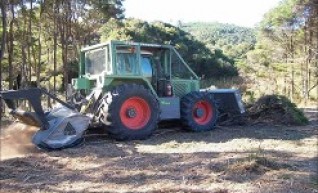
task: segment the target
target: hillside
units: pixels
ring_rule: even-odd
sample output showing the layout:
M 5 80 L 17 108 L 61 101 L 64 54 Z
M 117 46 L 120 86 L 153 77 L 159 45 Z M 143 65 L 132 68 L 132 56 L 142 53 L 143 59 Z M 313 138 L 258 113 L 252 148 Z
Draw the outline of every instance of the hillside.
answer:
M 195 22 L 197 23 L 186 23 L 181 25 L 181 29 L 182 29 L 191 34 L 197 39 L 202 42 L 209 48 L 212 50 L 219 49 L 223 51 L 225 55 L 227 55 L 233 59 L 243 58 L 246 52 L 254 48 L 256 41 L 255 29 L 244 27 L 239 26 L 231 24 L 224 24 L 215 22 L 213 23 Z

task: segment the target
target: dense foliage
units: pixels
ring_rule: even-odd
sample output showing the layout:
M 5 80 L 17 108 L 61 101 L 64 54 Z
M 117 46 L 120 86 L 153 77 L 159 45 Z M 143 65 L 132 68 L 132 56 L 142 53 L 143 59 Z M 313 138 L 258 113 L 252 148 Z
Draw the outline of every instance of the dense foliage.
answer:
M 228 56 L 234 59 L 238 59 L 244 57 L 247 51 L 253 49 L 256 41 L 255 30 L 251 28 L 237 26 L 232 24 L 208 23 L 197 22 L 195 23 L 190 23 L 180 24 L 182 29 L 190 33 L 194 36 L 200 41 L 204 43 L 209 49 L 214 50 L 221 50 Z

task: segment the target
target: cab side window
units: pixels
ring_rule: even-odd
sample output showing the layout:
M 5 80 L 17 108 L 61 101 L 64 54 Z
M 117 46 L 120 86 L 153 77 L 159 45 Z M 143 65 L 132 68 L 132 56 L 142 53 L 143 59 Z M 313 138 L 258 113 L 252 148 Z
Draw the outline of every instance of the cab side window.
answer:
M 126 75 L 132 74 L 136 74 L 136 69 L 137 71 L 136 64 L 137 66 L 136 56 L 135 54 L 127 53 L 117 53 L 117 73 L 122 74 L 128 74 Z

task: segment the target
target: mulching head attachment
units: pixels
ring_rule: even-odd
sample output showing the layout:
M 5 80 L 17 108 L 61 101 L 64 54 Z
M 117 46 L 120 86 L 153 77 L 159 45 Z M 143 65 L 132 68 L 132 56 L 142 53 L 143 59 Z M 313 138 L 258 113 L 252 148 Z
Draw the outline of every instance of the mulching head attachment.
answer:
M 90 121 L 90 117 L 83 115 L 77 111 L 73 106 L 64 102 L 53 95 L 47 92 L 46 90 L 37 88 L 29 88 L 31 89 L 18 90 L 0 91 L 0 96 L 6 103 L 10 110 L 10 114 L 17 118 L 22 122 L 28 125 L 35 126 L 40 128 L 33 137 L 32 142 L 36 145 L 41 148 L 48 149 L 61 149 L 74 146 L 80 142 L 82 138 L 84 131 L 88 128 Z M 41 103 L 41 98 L 42 94 L 44 94 L 60 103 L 61 105 L 54 108 L 50 111 L 44 113 Z M 28 100 L 33 108 L 34 112 L 28 112 L 17 109 L 14 101 L 20 99 Z

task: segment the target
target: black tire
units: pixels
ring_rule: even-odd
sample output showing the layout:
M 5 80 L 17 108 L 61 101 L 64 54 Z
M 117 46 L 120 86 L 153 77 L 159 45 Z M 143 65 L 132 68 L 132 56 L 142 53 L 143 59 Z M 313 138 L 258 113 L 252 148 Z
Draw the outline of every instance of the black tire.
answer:
M 204 92 L 200 92 L 196 91 L 188 94 L 184 96 L 181 100 L 181 119 L 182 123 L 187 130 L 198 132 L 204 131 L 208 131 L 213 129 L 216 123 L 218 116 L 218 112 L 217 107 L 212 94 Z
M 100 106 L 99 121 L 105 125 L 108 133 L 114 138 L 118 140 L 136 140 L 147 139 L 153 133 L 157 126 L 159 119 L 159 105 L 156 99 L 149 90 L 145 89 L 143 86 L 134 84 L 124 84 L 114 88 L 112 91 L 107 93 L 101 100 Z

